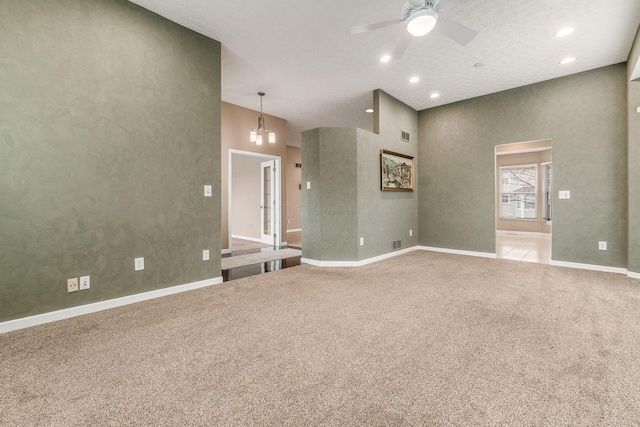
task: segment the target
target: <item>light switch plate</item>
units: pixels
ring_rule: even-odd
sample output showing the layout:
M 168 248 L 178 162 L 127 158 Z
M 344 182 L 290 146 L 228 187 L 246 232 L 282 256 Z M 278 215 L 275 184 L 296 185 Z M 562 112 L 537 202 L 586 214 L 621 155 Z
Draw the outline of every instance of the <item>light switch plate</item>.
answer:
M 144 269 L 144 257 L 138 257 L 140 258 L 135 258 L 134 263 L 135 271 L 145 270 Z
M 204 185 L 204 196 L 207 197 L 212 197 L 212 186 L 210 185 Z
M 308 189 L 310 189 L 311 185 L 309 181 L 308 180 L 306 187 Z
M 570 191 L 559 191 L 559 199 L 570 199 Z
M 203 250 L 202 260 L 203 259 L 205 261 L 209 260 L 209 250 Z
M 360 237 L 360 246 L 363 246 L 364 244 L 364 238 L 362 237 Z

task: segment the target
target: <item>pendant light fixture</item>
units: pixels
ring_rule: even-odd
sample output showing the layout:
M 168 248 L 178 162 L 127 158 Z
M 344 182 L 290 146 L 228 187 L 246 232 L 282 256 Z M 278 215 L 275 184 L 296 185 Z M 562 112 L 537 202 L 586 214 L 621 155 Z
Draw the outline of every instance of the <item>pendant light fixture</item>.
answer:
M 268 142 L 272 144 L 276 142 L 276 138 L 275 133 L 265 128 L 264 122 L 264 118 L 262 112 L 262 99 L 265 94 L 264 92 L 257 92 L 260 97 L 260 115 L 258 118 L 258 128 L 251 129 L 250 136 L 250 141 L 256 143 L 256 145 L 262 145 L 263 141 L 263 134 L 268 134 Z

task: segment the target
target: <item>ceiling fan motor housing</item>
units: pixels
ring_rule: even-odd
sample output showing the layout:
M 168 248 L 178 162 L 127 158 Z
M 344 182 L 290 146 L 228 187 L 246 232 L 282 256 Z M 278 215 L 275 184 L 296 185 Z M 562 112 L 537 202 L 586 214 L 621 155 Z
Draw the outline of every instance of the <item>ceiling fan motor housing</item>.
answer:
M 405 21 L 411 17 L 415 13 L 421 10 L 427 9 L 428 10 L 430 9 L 437 13 L 437 7 L 440 1 L 441 0 L 434 0 L 432 1 L 426 1 L 420 6 L 414 6 L 413 4 L 409 3 L 404 6 L 402 13 L 402 21 Z

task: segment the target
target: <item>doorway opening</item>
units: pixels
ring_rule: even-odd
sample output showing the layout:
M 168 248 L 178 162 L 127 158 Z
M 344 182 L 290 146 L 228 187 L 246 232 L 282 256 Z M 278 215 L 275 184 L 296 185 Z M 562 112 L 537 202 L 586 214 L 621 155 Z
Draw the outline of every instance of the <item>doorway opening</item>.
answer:
M 553 182 L 552 178 L 553 174 L 551 140 L 541 140 L 500 145 L 495 146 L 495 210 L 496 258 L 542 263 L 550 263 L 552 250 Z
M 281 156 L 276 156 L 239 150 L 229 149 L 228 192 L 228 227 L 229 249 L 233 252 L 259 250 L 266 247 L 272 250 L 282 245 L 281 194 Z

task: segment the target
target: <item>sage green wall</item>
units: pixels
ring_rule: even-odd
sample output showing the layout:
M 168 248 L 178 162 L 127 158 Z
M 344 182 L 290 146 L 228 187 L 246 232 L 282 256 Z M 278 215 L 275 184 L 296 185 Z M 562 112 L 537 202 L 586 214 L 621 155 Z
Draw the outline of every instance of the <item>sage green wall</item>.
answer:
M 388 253 L 393 251 L 393 241 L 401 240 L 403 249 L 418 245 L 418 190 L 417 173 L 420 167 L 419 161 L 414 163 L 414 192 L 381 191 L 380 174 L 380 150 L 385 149 L 418 158 L 418 112 L 381 90 L 375 90 L 374 95 L 375 123 L 374 128 L 378 134 L 359 129 L 357 134 L 358 160 L 358 232 L 360 237 L 364 237 L 365 246 L 359 246 L 358 260 L 361 260 Z M 412 142 L 401 141 L 401 131 L 409 132 Z M 409 230 L 414 234 L 409 237 Z
M 303 257 L 320 261 L 358 261 L 392 252 L 394 240 L 402 240 L 403 247 L 417 246 L 418 226 L 418 192 L 382 192 L 380 181 L 380 150 L 385 149 L 417 157 L 418 147 L 417 142 L 408 143 L 401 140 L 401 131 L 409 132 L 415 138 L 417 134 L 418 116 L 416 111 L 378 89 L 374 94 L 374 107 L 377 112 L 375 117 L 377 134 L 354 128 L 321 128 L 303 132 L 302 137 L 303 235 Z M 359 240 L 364 237 L 364 246 L 359 246 Z M 311 182 L 311 189 L 306 189 L 307 181 Z M 409 230 L 413 230 L 413 236 L 409 237 Z
M 628 169 L 629 173 L 628 178 L 628 216 L 629 220 L 628 231 L 628 270 L 635 273 L 640 273 L 640 113 L 637 112 L 637 108 L 640 107 L 640 81 L 629 81 L 634 68 L 640 57 L 640 31 L 636 36 L 628 61 L 627 79 L 628 119 Z
M 321 261 L 352 261 L 358 258 L 358 242 L 357 143 L 355 128 L 321 128 L 303 132 L 302 139 L 303 225 L 302 229 L 303 249 L 303 257 Z M 306 182 L 310 182 L 311 188 L 307 189 Z
M 423 111 L 419 115 L 420 150 L 419 154 L 420 208 L 420 245 L 482 252 L 495 253 L 494 166 L 494 145 L 549 138 L 552 142 L 554 181 L 553 260 L 617 267 L 625 267 L 627 262 L 627 187 L 626 64 L 619 64 Z M 571 190 L 571 200 L 558 200 L 558 190 Z M 608 241 L 608 251 L 598 251 L 598 240 Z
M 220 277 L 220 207 L 220 44 L 123 0 L 5 0 L 0 3 L 0 255 L 0 322 L 12 319 L 171 286 Z M 67 294 L 66 279 L 90 274 L 91 289 Z M 134 257 L 145 257 L 145 271 L 134 272 Z M 213 198 L 203 198 L 203 184 L 213 184 Z M 202 250 L 210 248 L 212 260 L 202 262 Z
M 301 157 L 303 166 L 301 171 L 302 195 L 302 238 L 305 243 L 302 249 L 303 257 L 318 260 L 322 258 L 322 252 L 320 244 L 322 225 L 319 220 L 319 216 L 321 201 L 319 191 L 310 191 L 315 189 L 320 177 L 320 129 L 316 128 L 302 132 L 301 137 Z M 307 183 L 314 183 L 313 187 L 307 190 Z

